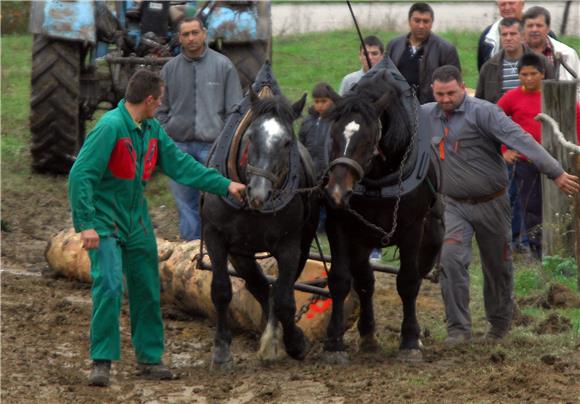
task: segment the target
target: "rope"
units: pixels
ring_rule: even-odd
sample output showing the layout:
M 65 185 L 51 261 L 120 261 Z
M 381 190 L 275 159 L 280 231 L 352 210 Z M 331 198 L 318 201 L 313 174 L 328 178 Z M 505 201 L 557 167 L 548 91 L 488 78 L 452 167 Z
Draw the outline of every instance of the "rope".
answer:
M 580 155 L 580 146 L 577 145 L 567 140 L 563 134 L 560 130 L 559 125 L 553 118 L 548 115 L 544 113 L 539 113 L 534 119 L 551 125 L 553 131 L 557 139 L 561 145 L 567 149 L 572 152 L 579 153 Z

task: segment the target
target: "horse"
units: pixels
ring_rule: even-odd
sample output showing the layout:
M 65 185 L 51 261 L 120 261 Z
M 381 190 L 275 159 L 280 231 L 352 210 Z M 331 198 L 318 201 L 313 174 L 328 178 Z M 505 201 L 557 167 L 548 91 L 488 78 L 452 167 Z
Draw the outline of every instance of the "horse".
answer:
M 331 318 L 328 326 L 324 349 L 330 362 L 348 362 L 344 337 L 343 303 L 352 286 L 360 299 L 360 312 L 357 325 L 359 334 L 359 349 L 372 352 L 379 348 L 375 335 L 373 298 L 375 278 L 369 262 L 369 255 L 373 248 L 397 245 L 400 253 L 400 267 L 396 280 L 397 290 L 403 305 L 403 317 L 399 350 L 399 358 L 410 361 L 421 360 L 420 328 L 416 318 L 416 301 L 422 278 L 427 275 L 435 263 L 443 241 L 443 205 L 436 191 L 439 175 L 436 155 L 429 139 L 416 140 L 418 102 L 412 97 L 411 108 L 406 108 L 402 100 L 402 92 L 387 69 L 380 69 L 370 78 L 364 77 L 350 94 L 341 99 L 330 112 L 328 119 L 332 120 L 330 162 L 328 170 L 328 182 L 324 190 L 327 212 L 326 229 L 331 251 L 331 269 L 328 280 L 333 302 Z M 420 175 L 409 178 L 409 172 L 417 169 L 412 161 L 420 159 L 424 178 L 416 180 Z M 408 185 L 406 177 L 417 181 L 410 190 Z M 426 151 L 422 156 L 417 153 L 419 142 Z M 384 192 L 394 188 L 396 192 Z
M 300 115 L 305 103 L 306 95 L 292 105 L 282 96 L 267 96 L 260 98 L 250 88 L 250 122 L 242 137 L 238 155 L 234 160 L 241 180 L 246 184 L 246 206 L 237 207 L 218 196 L 206 194 L 202 209 L 203 228 L 202 233 L 212 265 L 211 297 L 217 313 L 217 323 L 212 356 L 212 367 L 226 365 L 232 362 L 230 347 L 232 338 L 227 319 L 227 310 L 232 297 L 232 288 L 227 268 L 228 258 L 238 274 L 245 280 L 247 288 L 260 304 L 268 322 L 261 339 L 258 357 L 264 361 L 277 360 L 283 355 L 282 340 L 287 354 L 291 357 L 299 360 L 305 357 L 309 344 L 301 329 L 295 323 L 296 304 L 294 297 L 294 284 L 304 267 L 318 223 L 319 202 L 317 197 L 310 193 L 295 193 L 296 186 L 302 188 L 313 184 L 314 180 L 311 160 L 300 158 L 300 145 L 294 135 L 292 123 Z M 278 262 L 278 276 L 271 288 L 255 259 L 257 252 L 269 252 Z M 277 207 L 273 207 L 281 194 L 287 199 Z

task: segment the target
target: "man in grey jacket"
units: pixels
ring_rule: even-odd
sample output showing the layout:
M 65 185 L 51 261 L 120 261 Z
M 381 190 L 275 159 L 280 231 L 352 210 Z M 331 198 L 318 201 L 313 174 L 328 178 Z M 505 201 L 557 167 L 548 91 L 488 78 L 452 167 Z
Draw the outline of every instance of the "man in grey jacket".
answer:
M 206 43 L 207 31 L 201 19 L 189 16 L 181 21 L 178 31 L 182 52 L 163 67 L 160 74 L 165 83 L 165 95 L 156 115 L 164 128 L 181 150 L 191 155 L 205 165 L 212 144 L 221 132 L 227 115 L 242 98 L 242 92 L 238 75 L 234 65 L 227 57 L 209 48 Z M 195 189 L 171 181 L 171 189 L 178 210 L 180 221 L 179 228 L 182 241 L 200 239 L 199 192 Z
M 434 101 L 431 89 L 431 77 L 433 72 L 437 67 L 448 64 L 453 65 L 460 69 L 460 64 L 457 52 L 453 45 L 431 32 L 434 19 L 433 9 L 426 3 L 416 3 L 411 6 L 408 15 L 408 21 L 410 29 L 409 33 L 398 37 L 390 41 L 387 46 L 387 53 L 411 87 L 415 89 L 418 99 L 421 104 Z
M 502 143 L 525 155 L 565 193 L 572 194 L 579 190 L 578 177 L 566 173 L 559 162 L 553 158 L 528 134 L 503 113 L 497 106 L 486 101 L 467 96 L 460 72 L 453 66 L 443 66 L 434 71 L 432 88 L 436 102 L 421 106 L 421 128 L 430 131 L 441 161 L 443 180 L 442 192 L 445 196 L 445 234 L 441 257 L 442 275 L 440 280 L 445 307 L 448 335 L 444 343 L 451 345 L 470 340 L 473 335 L 469 307 L 469 266 L 471 259 L 471 239 L 475 236 L 480 252 L 482 268 L 484 275 L 484 301 L 486 316 L 490 326 L 486 337 L 490 339 L 501 339 L 506 335 L 511 325 L 513 306 L 513 275 L 511 250 L 510 206 L 506 191 L 508 180 L 506 166 L 500 151 Z

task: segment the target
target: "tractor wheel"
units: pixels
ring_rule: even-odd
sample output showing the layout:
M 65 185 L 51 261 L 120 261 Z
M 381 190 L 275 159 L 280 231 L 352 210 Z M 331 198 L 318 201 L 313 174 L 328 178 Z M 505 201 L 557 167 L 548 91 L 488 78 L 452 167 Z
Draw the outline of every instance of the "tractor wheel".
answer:
M 69 41 L 51 39 L 42 35 L 34 35 L 32 62 L 30 112 L 32 169 L 37 172 L 51 174 L 67 174 L 70 170 L 79 146 L 79 142 L 84 134 L 80 133 L 84 125 L 79 120 L 79 110 L 81 59 L 82 49 L 80 43 Z
M 244 90 L 252 84 L 259 70 L 267 59 L 271 60 L 271 58 L 268 54 L 267 43 L 262 41 L 256 41 L 251 43 L 241 44 L 224 44 L 221 53 L 225 54 L 233 63 L 236 67 L 239 75 L 242 87 Z

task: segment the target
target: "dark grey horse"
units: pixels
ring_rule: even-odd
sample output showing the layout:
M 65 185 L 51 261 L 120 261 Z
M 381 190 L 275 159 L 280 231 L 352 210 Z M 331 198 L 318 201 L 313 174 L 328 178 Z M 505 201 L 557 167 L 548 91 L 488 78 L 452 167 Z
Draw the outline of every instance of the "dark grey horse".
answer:
M 401 93 L 390 78 L 390 72 L 382 69 L 372 78 L 361 81 L 352 94 L 339 101 L 329 117 L 333 120 L 331 132 L 332 143 L 329 179 L 326 189 L 327 203 L 327 231 L 332 257 L 332 269 L 329 276 L 329 286 L 333 300 L 332 314 L 325 343 L 325 350 L 331 360 L 346 361 L 346 348 L 343 341 L 344 330 L 343 303 L 352 286 L 360 298 L 360 314 L 358 322 L 361 350 L 372 350 L 376 348 L 374 311 L 372 302 L 375 278 L 368 259 L 371 249 L 387 245 L 397 245 L 400 252 L 400 268 L 397 278 L 397 289 L 403 304 L 403 320 L 401 328 L 400 356 L 413 360 L 420 357 L 420 330 L 416 316 L 416 300 L 422 278 L 431 270 L 441 246 L 443 237 L 442 205 L 435 192 L 438 180 L 434 155 L 429 139 L 419 139 L 413 144 L 418 105 L 411 113 L 403 106 Z M 399 184 L 399 177 L 414 180 L 422 178 L 407 190 L 408 182 Z M 408 164 L 399 171 L 406 152 L 411 146 L 416 151 L 407 155 Z M 394 226 L 396 216 L 396 230 L 390 239 L 386 236 Z M 398 206 L 398 212 L 394 215 L 398 194 L 402 194 Z M 384 197 L 393 186 L 397 193 Z M 424 154 L 418 154 L 419 144 L 423 146 Z M 352 213 L 349 209 L 362 216 L 366 223 Z M 422 164 L 422 169 L 415 166 Z
M 247 184 L 246 194 L 247 206 L 237 209 L 218 196 L 206 194 L 202 210 L 203 234 L 212 263 L 213 275 L 211 294 L 217 313 L 217 322 L 212 361 L 213 366 L 231 362 L 230 345 L 232 338 L 227 318 L 227 310 L 232 297 L 232 288 L 227 269 L 228 259 L 246 283 L 247 288 L 262 306 L 264 314 L 268 315 L 268 323 L 262 337 L 259 358 L 266 360 L 274 359 L 276 340 L 282 333 L 278 327 L 281 323 L 285 350 L 292 358 L 303 359 L 306 354 L 308 344 L 302 330 L 296 326 L 294 317 L 296 309 L 293 286 L 305 264 L 318 221 L 318 199 L 310 193 L 292 193 L 296 187 L 306 187 L 310 183 L 299 155 L 299 145 L 294 135 L 292 123 L 300 115 L 305 103 L 305 96 L 292 106 L 281 96 L 259 98 L 251 90 L 251 112 L 253 117 L 243 137 L 238 158 L 238 170 L 242 181 Z M 277 260 L 279 273 L 276 282 L 270 287 L 254 257 L 256 252 L 269 252 Z M 278 198 L 282 191 L 292 195 L 280 204 Z

